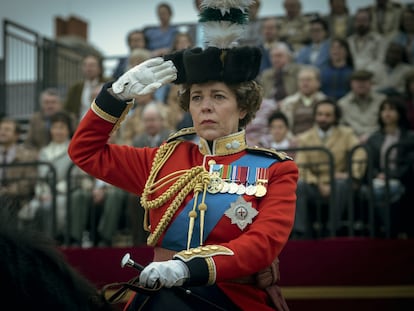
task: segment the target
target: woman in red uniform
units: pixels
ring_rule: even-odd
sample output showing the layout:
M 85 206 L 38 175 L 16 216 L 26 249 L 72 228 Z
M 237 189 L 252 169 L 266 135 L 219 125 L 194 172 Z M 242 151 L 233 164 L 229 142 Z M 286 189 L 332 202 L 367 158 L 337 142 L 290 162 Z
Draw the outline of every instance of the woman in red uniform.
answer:
M 289 157 L 277 152 L 247 146 L 244 128 L 253 118 L 261 103 L 261 88 L 254 80 L 260 67 L 260 51 L 254 47 L 237 47 L 229 48 L 209 47 L 204 50 L 197 48 L 183 51 L 161 58 L 150 59 L 127 72 L 116 81 L 105 85 L 79 126 L 71 142 L 69 153 L 73 161 L 87 173 L 139 196 L 145 211 L 145 227 L 150 233 L 146 244 L 154 246 L 154 261 L 141 272 L 139 282 L 144 288 L 163 287 L 147 301 L 139 294 L 127 305 L 128 310 L 164 310 L 163 302 L 172 310 L 214 310 L 213 306 L 221 310 L 288 310 L 276 284 L 278 278 L 277 259 L 288 239 L 294 222 L 298 168 Z M 109 144 L 108 137 L 119 126 L 129 107 L 128 101 L 136 95 L 148 93 L 169 82 L 183 84 L 180 99 L 182 107 L 190 112 L 195 126 L 176 133 L 158 148 L 139 148 Z M 183 285 L 195 295 L 187 295 L 181 301 L 184 305 L 177 306 L 168 298 L 162 300 L 162 294 L 179 296 Z M 190 140 L 185 138 L 195 134 L 198 139 Z

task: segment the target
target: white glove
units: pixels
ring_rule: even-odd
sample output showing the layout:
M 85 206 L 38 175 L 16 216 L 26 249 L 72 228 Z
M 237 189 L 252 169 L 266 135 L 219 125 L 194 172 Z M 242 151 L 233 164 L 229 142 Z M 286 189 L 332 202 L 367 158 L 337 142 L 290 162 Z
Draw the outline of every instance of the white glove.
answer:
M 143 286 L 148 288 L 152 288 L 159 283 L 159 285 L 169 288 L 173 286 L 180 286 L 184 284 L 185 280 L 189 278 L 189 271 L 185 263 L 179 260 L 167 260 L 169 261 L 156 262 L 152 262 L 141 271 L 139 279 L 139 283 Z
M 130 69 L 115 81 L 112 85 L 112 91 L 118 99 L 126 101 L 131 99 L 137 95 L 143 95 L 153 92 L 164 84 L 174 81 L 177 77 L 177 71 L 171 60 L 165 62 L 162 57 L 158 57 L 147 60 L 140 64 Z

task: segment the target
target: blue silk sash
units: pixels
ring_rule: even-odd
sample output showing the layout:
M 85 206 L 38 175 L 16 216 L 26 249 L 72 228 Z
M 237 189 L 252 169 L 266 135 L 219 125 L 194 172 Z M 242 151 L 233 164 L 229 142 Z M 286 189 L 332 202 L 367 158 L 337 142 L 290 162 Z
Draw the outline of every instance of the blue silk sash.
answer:
M 194 199 L 193 197 L 180 212 L 176 219 L 172 222 L 167 230 L 162 243 L 162 247 L 172 250 L 179 251 L 187 248 L 187 237 L 189 220 L 188 216 L 194 205 Z M 239 196 L 238 194 L 223 193 L 211 194 L 206 192 L 205 202 L 207 205 L 207 210 L 205 214 L 203 242 L 207 239 L 208 236 L 223 216 L 225 211 L 230 208 L 230 204 L 236 201 Z M 256 178 L 256 168 L 267 168 L 277 161 L 277 159 L 254 154 L 246 154 L 230 165 L 245 166 L 249 167 L 248 183 L 254 183 Z M 200 233 L 199 216 L 195 220 L 195 221 L 190 248 L 196 247 L 200 245 Z M 202 192 L 198 196 L 198 200 L 196 210 L 197 214 L 199 214 L 198 206 L 201 202 L 202 196 Z

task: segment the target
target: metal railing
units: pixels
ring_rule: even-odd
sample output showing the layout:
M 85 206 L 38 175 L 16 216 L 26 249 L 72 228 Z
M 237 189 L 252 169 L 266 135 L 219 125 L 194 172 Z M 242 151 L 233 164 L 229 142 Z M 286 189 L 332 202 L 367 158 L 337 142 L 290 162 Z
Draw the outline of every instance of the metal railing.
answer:
M 16 187 L 19 193 L 17 194 L 15 198 L 19 203 L 18 208 L 22 208 L 20 203 L 24 202 L 29 205 L 30 200 L 35 199 L 35 188 L 37 183 L 42 182 L 46 183 L 50 187 L 51 203 L 51 212 L 52 222 L 51 235 L 55 237 L 56 231 L 56 198 L 57 194 L 56 187 L 56 171 L 54 167 L 50 162 L 38 161 L 34 161 L 30 162 L 23 162 L 4 164 L 0 164 L 0 167 L 3 171 L 24 168 L 33 169 L 27 176 L 6 177 L 11 174 L 4 174 L 3 177 L 7 180 L 1 180 L 8 185 L 17 184 L 25 182 L 30 190 L 28 193 L 22 193 L 18 185 Z M 47 166 L 47 174 L 44 176 L 39 176 L 37 172 L 40 166 Z M 7 191 L 1 195 L 6 195 Z
M 74 48 L 46 38 L 41 36 L 32 30 L 8 20 L 3 20 L 3 57 L 0 68 L 0 99 L 2 103 L 0 106 L 0 116 L 12 116 L 18 119 L 27 119 L 31 114 L 39 109 L 39 95 L 42 90 L 49 87 L 53 87 L 59 89 L 62 95 L 66 94 L 67 89 L 74 83 L 82 78 L 81 65 L 83 54 Z
M 322 146 L 315 146 L 311 147 L 297 147 L 279 150 L 280 151 L 288 153 L 307 152 L 319 152 L 325 155 L 328 161 L 315 162 L 309 163 L 297 163 L 298 167 L 304 169 L 310 168 L 317 172 L 319 167 L 328 165 L 329 184 L 331 189 L 328 199 L 329 221 L 331 225 L 329 227 L 330 234 L 332 237 L 336 236 L 336 231 L 337 209 L 335 199 L 335 194 L 336 186 L 335 184 L 334 157 L 330 150 Z M 323 227 L 323 215 L 322 209 L 323 201 L 322 196 L 316 203 L 316 233 L 317 237 L 322 237 L 323 235 L 322 231 Z M 306 181 L 306 176 L 301 176 L 299 177 Z
M 367 190 L 364 195 L 362 205 L 368 210 L 368 219 L 367 223 L 370 237 L 375 237 L 376 233 L 377 225 L 375 221 L 375 212 L 373 188 L 372 182 L 373 178 L 373 168 L 372 157 L 369 149 L 364 145 L 358 145 L 349 151 L 347 158 L 348 160 L 347 168 L 349 175 L 349 182 L 358 185 L 348 194 L 349 202 L 347 211 L 348 231 L 348 236 L 354 236 L 355 233 L 354 228 L 355 218 L 354 211 L 356 207 L 355 202 L 355 193 L 360 191 L 361 183 L 365 185 Z M 317 223 L 322 224 L 323 220 L 322 204 L 328 207 L 329 236 L 333 237 L 337 236 L 337 215 L 338 209 L 335 200 L 335 186 L 334 157 L 332 153 L 324 147 L 298 147 L 281 150 L 289 153 L 304 152 L 319 152 L 326 157 L 319 162 L 307 163 L 297 163 L 300 168 L 311 168 L 316 172 L 319 166 L 327 166 L 331 191 L 329 196 L 326 200 L 322 198 L 316 202 L 317 206 L 315 217 Z M 57 193 L 56 186 L 57 182 L 56 177 L 56 171 L 52 163 L 36 161 L 30 162 L 6 164 L 0 164 L 1 169 L 10 169 L 16 167 L 30 167 L 37 172 L 40 166 L 47 166 L 47 174 L 42 176 L 35 174 L 29 176 L 22 176 L 35 187 L 36 182 L 46 182 L 50 188 L 52 200 L 50 217 L 52 217 L 52 235 L 56 237 L 56 219 Z M 70 242 L 72 222 L 72 210 L 73 202 L 72 197 L 74 190 L 80 187 L 80 180 L 86 178 L 90 179 L 93 183 L 94 178 L 81 171 L 72 163 L 67 172 L 66 179 L 67 184 L 66 203 L 66 218 L 63 244 L 69 246 Z M 385 237 L 390 238 L 391 225 L 390 210 L 391 204 L 389 182 L 391 174 L 390 175 L 391 152 L 402 145 L 400 142 L 389 147 L 386 153 L 385 174 L 386 194 L 383 206 L 385 213 Z M 84 206 L 88 211 L 89 230 L 93 233 L 96 228 L 97 216 L 91 206 Z M 353 165 L 366 165 L 365 182 L 359 177 L 353 176 Z M 367 154 L 367 158 L 358 163 L 352 160 L 355 153 L 362 148 Z M 22 177 L 7 178 L 7 183 L 18 182 L 22 182 Z M 315 228 L 317 238 L 324 237 L 320 226 Z M 34 197 L 34 192 L 30 195 L 23 195 L 19 198 L 27 201 Z M 306 180 L 306 175 L 300 177 Z

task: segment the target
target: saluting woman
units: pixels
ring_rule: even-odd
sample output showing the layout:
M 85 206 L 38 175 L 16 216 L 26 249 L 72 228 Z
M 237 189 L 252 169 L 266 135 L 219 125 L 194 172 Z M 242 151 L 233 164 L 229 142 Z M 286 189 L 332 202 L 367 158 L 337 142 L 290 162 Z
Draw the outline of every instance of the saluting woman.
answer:
M 79 126 L 71 142 L 69 153 L 74 162 L 85 171 L 96 177 L 139 196 L 146 214 L 144 227 L 151 232 L 146 243 L 154 247 L 154 261 L 140 273 L 139 284 L 146 288 L 163 287 L 147 299 L 139 292 L 128 304 L 128 310 L 211 310 L 288 310 L 276 283 L 278 279 L 278 257 L 289 237 L 294 221 L 298 170 L 294 162 L 282 153 L 247 146 L 244 128 L 253 118 L 261 103 L 261 88 L 254 80 L 260 67 L 260 51 L 254 47 L 220 47 L 216 45 L 205 49 L 197 48 L 177 52 L 162 58 L 151 59 L 131 69 L 116 81 L 105 85 Z M 137 95 L 148 93 L 169 82 L 182 84 L 180 100 L 182 107 L 190 112 L 195 126 L 177 132 L 158 148 L 139 148 L 107 144 L 108 137 L 118 127 L 129 107 L 128 100 Z M 247 14 L 243 8 L 224 10 L 204 5 L 204 16 L 227 16 L 224 14 Z M 180 296 L 182 286 L 191 290 L 194 295 Z M 187 140 L 186 136 L 195 134 L 198 140 Z

